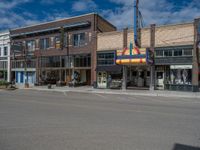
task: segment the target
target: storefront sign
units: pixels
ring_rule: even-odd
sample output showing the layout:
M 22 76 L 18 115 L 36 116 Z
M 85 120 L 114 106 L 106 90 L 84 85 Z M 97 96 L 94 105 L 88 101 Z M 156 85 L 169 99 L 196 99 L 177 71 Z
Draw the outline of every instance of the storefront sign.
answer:
M 172 65 L 171 64 L 170 69 L 192 69 L 192 65 Z
M 116 64 L 123 65 L 129 65 L 134 64 L 132 65 L 136 64 L 134 65 L 141 64 L 145 64 L 147 63 L 146 56 L 147 53 L 145 48 L 134 48 L 131 50 L 127 48 L 123 50 L 117 50 L 116 57 Z

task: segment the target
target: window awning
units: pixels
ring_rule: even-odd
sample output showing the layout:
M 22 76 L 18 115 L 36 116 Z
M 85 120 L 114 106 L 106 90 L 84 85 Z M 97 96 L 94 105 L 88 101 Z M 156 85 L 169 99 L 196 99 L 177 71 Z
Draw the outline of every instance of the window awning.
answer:
M 91 23 L 88 21 L 82 21 L 84 22 L 79 22 L 68 24 L 62 25 L 64 26 L 55 27 L 44 29 L 34 31 L 28 32 L 19 33 L 15 34 L 11 34 L 11 37 L 13 37 L 27 35 L 33 34 L 46 32 L 58 30 L 62 27 L 65 29 L 75 28 L 78 27 L 82 27 L 89 26 Z
M 122 66 L 120 65 L 112 65 L 110 66 L 97 66 L 96 71 L 100 71 L 99 72 L 101 71 L 112 72 L 121 72 L 122 70 Z

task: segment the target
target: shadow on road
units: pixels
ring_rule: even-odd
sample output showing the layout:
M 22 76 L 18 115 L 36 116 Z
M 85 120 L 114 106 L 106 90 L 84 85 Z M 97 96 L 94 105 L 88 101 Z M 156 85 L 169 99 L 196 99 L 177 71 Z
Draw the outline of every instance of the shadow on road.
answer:
M 200 148 L 198 147 L 194 147 L 186 145 L 178 144 L 176 143 L 173 148 L 172 150 L 200 150 Z

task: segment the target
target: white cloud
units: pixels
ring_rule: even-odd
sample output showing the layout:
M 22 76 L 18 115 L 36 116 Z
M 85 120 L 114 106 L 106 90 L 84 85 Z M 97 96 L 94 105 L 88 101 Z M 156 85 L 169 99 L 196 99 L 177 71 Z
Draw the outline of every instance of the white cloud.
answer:
M 44 21 L 51 21 L 60 19 L 65 18 L 70 16 L 67 12 L 63 11 L 59 11 L 57 10 L 53 12 L 54 13 L 48 14 L 46 12 L 45 16 L 46 14 L 46 19 L 45 17 Z
M 13 0 L 11 1 L 1 1 L 0 4 L 0 9 L 4 9 L 2 10 L 14 8 L 16 6 L 22 3 L 26 3 L 32 1 L 30 0 Z
M 81 0 L 74 2 L 72 6 L 72 10 L 75 11 L 82 11 L 93 10 L 94 11 L 97 7 L 97 5 L 94 1 L 90 0 Z
M 51 5 L 57 3 L 63 3 L 67 0 L 41 0 L 41 4 L 47 4 Z
M 200 16 L 200 10 L 199 12 L 200 5 L 199 0 L 194 0 L 190 2 L 187 2 L 187 4 L 182 6 L 178 6 L 174 3 L 172 3 L 166 0 L 151 0 L 151 2 L 148 0 L 140 0 L 140 5 L 139 5 L 141 13 L 142 13 L 145 24 L 149 26 L 149 24 L 155 23 L 159 25 L 160 24 L 164 24 L 175 23 L 192 21 L 195 18 Z M 109 0 L 114 3 L 119 4 L 119 5 L 120 6 L 113 10 L 104 10 L 102 11 L 102 15 L 104 16 L 111 22 L 119 28 L 123 28 L 129 26 L 133 26 L 133 0 Z
M 15 28 L 20 26 L 33 24 L 38 23 L 38 20 L 35 20 L 31 18 L 32 19 L 28 19 L 22 16 L 12 12 L 8 12 L 5 14 L 0 12 L 1 23 L 0 28 Z
M 13 0 L 11 1 L 6 1 L 0 2 L 0 16 L 1 20 L 0 29 L 5 29 L 14 28 L 19 26 L 33 24 L 33 23 L 37 23 L 36 17 L 32 14 L 27 12 L 24 12 L 20 15 L 16 13 L 15 13 L 11 10 L 21 4 L 30 2 L 33 0 Z

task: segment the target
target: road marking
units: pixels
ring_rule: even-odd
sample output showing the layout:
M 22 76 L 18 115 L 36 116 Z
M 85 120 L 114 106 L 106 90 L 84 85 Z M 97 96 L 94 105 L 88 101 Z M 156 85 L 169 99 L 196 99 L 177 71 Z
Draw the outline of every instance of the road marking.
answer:
M 95 95 L 96 95 L 104 99 L 107 99 L 107 97 L 100 94 L 95 93 Z
M 66 91 L 65 93 L 64 91 L 64 95 L 67 96 L 68 96 Z

